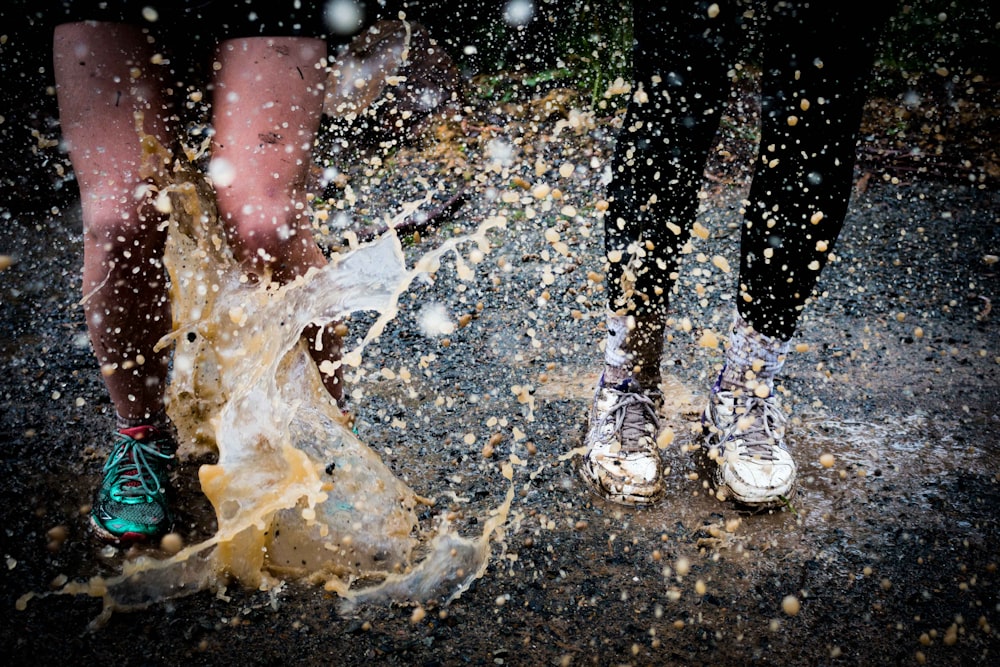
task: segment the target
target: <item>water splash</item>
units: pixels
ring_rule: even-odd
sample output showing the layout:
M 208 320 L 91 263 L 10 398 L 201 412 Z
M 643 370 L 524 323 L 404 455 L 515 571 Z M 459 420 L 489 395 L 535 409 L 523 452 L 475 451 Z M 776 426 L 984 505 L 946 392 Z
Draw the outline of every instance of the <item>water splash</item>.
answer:
M 170 276 L 174 331 L 159 344 L 174 346 L 174 369 L 168 393 L 168 412 L 176 428 L 182 453 L 208 449 L 218 451 L 217 463 L 200 468 L 201 486 L 217 512 L 218 532 L 203 542 L 188 546 L 169 559 L 141 558 L 126 564 L 121 576 L 70 584 L 59 592 L 103 597 L 101 623 L 117 610 L 131 610 L 208 588 L 220 588 L 234 577 L 247 587 L 270 589 L 289 577 L 321 582 L 344 599 L 342 610 L 386 599 L 424 602 L 436 597 L 449 602 L 463 592 L 488 566 L 491 539 L 501 535 L 513 497 L 513 487 L 474 539 L 457 535 L 444 521 L 432 530 L 420 529 L 414 508 L 425 500 L 392 474 L 375 452 L 357 439 L 325 389 L 302 341 L 302 331 L 311 324 L 326 324 L 358 311 L 376 311 L 379 315 L 360 343 L 337 363 L 359 366 L 364 346 L 377 337 L 396 314 L 399 297 L 420 274 L 436 272 L 445 254 L 453 253 L 461 274 L 464 263 L 458 245 L 475 241 L 482 253 L 490 249 L 485 234 L 505 220 L 491 217 L 471 236 L 447 240 L 408 269 L 398 237 L 391 231 L 370 245 L 358 247 L 285 286 L 249 283 L 225 244 L 210 185 L 184 160 L 175 160 L 149 136 L 142 138 L 150 164 L 146 174 L 156 195 L 156 206 L 168 216 L 168 241 L 164 260 Z M 427 541 L 423 560 L 414 563 L 414 549 Z M 358 591 L 358 581 L 377 583 Z M 505 465 L 504 476 L 512 481 L 511 465 Z M 396 223 L 411 213 L 404 209 Z

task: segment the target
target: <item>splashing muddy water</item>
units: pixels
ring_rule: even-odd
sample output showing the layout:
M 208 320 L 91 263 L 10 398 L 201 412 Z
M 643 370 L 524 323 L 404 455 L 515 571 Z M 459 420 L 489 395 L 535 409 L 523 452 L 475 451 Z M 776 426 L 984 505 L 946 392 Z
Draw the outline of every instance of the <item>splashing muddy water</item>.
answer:
M 148 136 L 143 138 L 157 207 L 170 218 L 165 264 L 170 275 L 174 331 L 159 344 L 174 346 L 174 367 L 168 394 L 168 412 L 177 430 L 181 454 L 217 450 L 217 462 L 200 468 L 201 487 L 217 512 L 217 534 L 164 560 L 142 557 L 127 564 L 120 577 L 69 584 L 60 592 L 104 597 L 103 620 L 116 610 L 139 608 L 169 598 L 223 585 L 232 577 L 248 587 L 270 589 L 287 577 L 320 582 L 343 598 L 342 609 L 385 599 L 418 601 L 454 599 L 486 571 L 492 538 L 502 533 L 514 492 L 484 521 L 481 534 L 471 539 L 457 535 L 443 519 L 434 527 L 419 526 L 415 507 L 431 503 L 398 479 L 373 451 L 353 434 L 344 415 L 329 397 L 301 339 L 308 325 L 330 323 L 362 310 L 380 314 L 359 344 L 337 363 L 358 367 L 364 347 L 378 336 L 397 313 L 397 300 L 417 276 L 438 271 L 443 255 L 454 253 L 460 274 L 465 266 L 457 247 L 473 242 L 487 252 L 486 232 L 504 222 L 500 217 L 485 222 L 474 235 L 449 240 L 407 269 L 398 238 L 392 230 L 370 245 L 359 247 L 287 285 L 253 284 L 246 279 L 226 246 L 216 214 L 211 186 L 182 159 L 174 163 L 169 153 Z M 509 463 L 503 471 L 508 481 L 514 476 Z M 405 209 L 395 223 L 412 213 Z

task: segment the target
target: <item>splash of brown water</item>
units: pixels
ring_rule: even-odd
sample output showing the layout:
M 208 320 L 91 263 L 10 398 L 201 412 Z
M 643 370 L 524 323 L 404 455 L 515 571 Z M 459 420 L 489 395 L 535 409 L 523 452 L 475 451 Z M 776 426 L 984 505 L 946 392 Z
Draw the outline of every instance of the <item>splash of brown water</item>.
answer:
M 217 513 L 218 532 L 164 560 L 143 557 L 126 564 L 121 576 L 68 584 L 61 592 L 103 597 L 101 623 L 115 611 L 142 608 L 165 599 L 227 584 L 233 577 L 245 586 L 269 590 L 287 577 L 319 581 L 344 599 L 343 609 L 386 599 L 422 601 L 455 598 L 486 571 L 493 537 L 501 537 L 513 497 L 513 488 L 476 538 L 459 537 L 443 522 L 437 527 L 421 563 L 411 559 L 421 537 L 414 507 L 423 500 L 392 474 L 375 453 L 356 438 L 325 390 L 300 338 L 307 325 L 328 323 L 358 311 L 376 311 L 380 314 L 359 345 L 345 353 L 342 363 L 357 367 L 366 344 L 377 337 L 397 312 L 398 298 L 419 274 L 437 271 L 443 256 L 453 252 L 460 274 L 465 266 L 458 249 L 460 244 L 475 241 L 484 252 L 489 250 L 486 232 L 505 223 L 501 218 L 488 219 L 472 236 L 448 240 L 408 269 L 394 231 L 284 286 L 247 282 L 226 245 L 218 220 L 211 186 L 189 163 L 195 156 L 176 160 L 150 136 L 143 136 L 148 178 L 159 210 L 168 216 L 168 240 L 164 261 L 170 276 L 174 331 L 159 344 L 174 346 L 174 368 L 168 395 L 168 412 L 177 429 L 182 454 L 208 449 L 218 451 L 218 462 L 201 468 L 199 481 Z M 358 591 L 357 581 L 378 583 Z M 507 463 L 503 475 L 512 481 L 512 467 Z

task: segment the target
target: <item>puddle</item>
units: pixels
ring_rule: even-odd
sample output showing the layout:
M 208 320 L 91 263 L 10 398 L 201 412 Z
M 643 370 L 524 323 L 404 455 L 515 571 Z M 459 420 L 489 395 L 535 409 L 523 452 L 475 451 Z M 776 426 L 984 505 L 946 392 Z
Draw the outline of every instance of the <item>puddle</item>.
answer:
M 919 410 L 909 415 L 888 414 L 868 420 L 847 419 L 825 412 L 810 411 L 790 417 L 786 438 L 798 466 L 797 490 L 787 506 L 751 515 L 715 498 L 686 448 L 695 445 L 701 427 L 698 418 L 702 398 L 676 377 L 665 374 L 663 386 L 667 404 L 661 413 L 666 428 L 672 429 L 677 437 L 662 453 L 668 470 L 664 503 L 644 510 L 623 509 L 591 496 L 591 503 L 645 541 L 664 540 L 682 526 L 684 534 L 697 533 L 694 542 L 698 549 L 743 558 L 747 548 L 788 554 L 817 548 L 810 540 L 833 531 L 844 545 L 867 541 L 885 520 L 884 505 L 897 502 L 929 511 L 939 495 L 941 482 L 972 470 L 995 470 L 994 454 L 987 448 L 971 448 L 949 433 L 962 431 Z M 553 396 L 574 391 L 577 399 L 590 396 L 583 393 L 583 378 L 570 374 L 554 382 Z

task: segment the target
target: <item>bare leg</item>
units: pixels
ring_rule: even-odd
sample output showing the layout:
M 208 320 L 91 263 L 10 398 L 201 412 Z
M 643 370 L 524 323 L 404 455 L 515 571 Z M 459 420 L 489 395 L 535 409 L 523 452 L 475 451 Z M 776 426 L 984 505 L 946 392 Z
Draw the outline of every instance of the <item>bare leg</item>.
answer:
M 257 37 L 227 40 L 219 46 L 216 61 L 214 113 L 213 167 L 220 214 L 225 222 L 233 249 L 249 274 L 285 283 L 305 273 L 310 267 L 321 267 L 327 263 L 311 234 L 306 208 L 305 184 L 322 109 L 324 73 L 316 64 L 327 53 L 324 40 L 296 37 Z M 340 341 L 328 326 L 317 346 L 318 327 L 306 332 L 310 350 L 316 362 L 339 359 Z M 337 376 L 324 376 L 324 383 L 334 399 L 342 399 L 342 385 Z
M 135 114 L 142 111 L 145 130 L 168 146 L 161 81 L 156 65 L 150 64 L 153 50 L 139 29 L 115 23 L 76 23 L 57 26 L 54 35 L 54 66 L 62 130 L 80 189 L 84 229 L 84 264 L 83 275 L 84 307 L 89 334 L 112 401 L 120 417 L 135 422 L 162 414 L 167 355 L 153 351 L 153 346 L 170 328 L 169 305 L 161 260 L 164 234 L 156 229 L 160 220 L 141 192 L 143 181 L 138 173 L 142 157 L 136 130 Z

